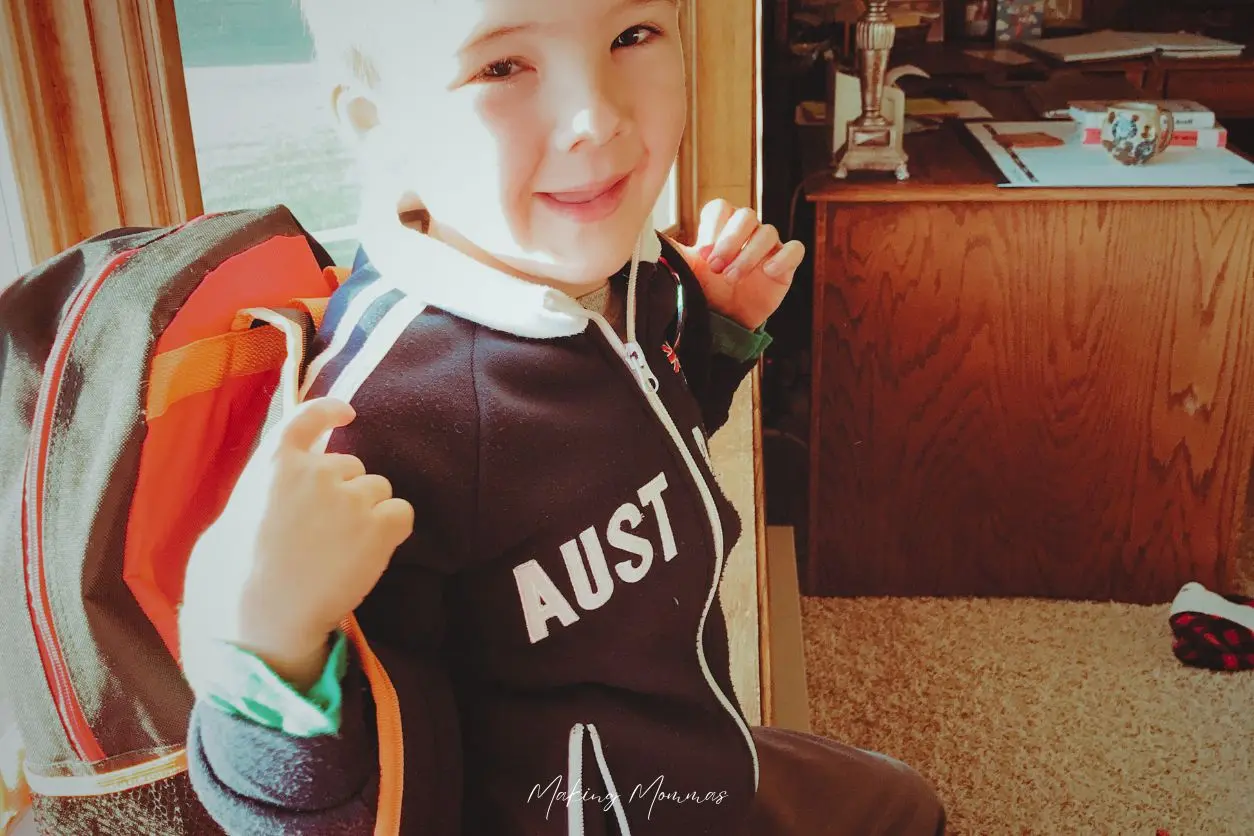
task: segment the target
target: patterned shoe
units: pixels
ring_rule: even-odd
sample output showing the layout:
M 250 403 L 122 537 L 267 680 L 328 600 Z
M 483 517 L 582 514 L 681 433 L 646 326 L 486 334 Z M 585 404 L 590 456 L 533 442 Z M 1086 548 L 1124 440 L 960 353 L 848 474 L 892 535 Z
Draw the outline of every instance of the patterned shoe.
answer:
M 1180 590 L 1172 604 L 1169 621 L 1174 638 L 1173 651 L 1177 658 L 1185 664 L 1220 671 L 1254 670 L 1254 598 L 1234 595 L 1222 596 L 1208 590 L 1199 583 L 1188 583 Z

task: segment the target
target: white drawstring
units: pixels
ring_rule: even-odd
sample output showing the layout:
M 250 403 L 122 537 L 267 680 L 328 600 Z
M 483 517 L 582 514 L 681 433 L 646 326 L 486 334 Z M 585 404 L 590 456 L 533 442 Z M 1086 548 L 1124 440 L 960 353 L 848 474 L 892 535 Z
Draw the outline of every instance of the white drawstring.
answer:
M 629 276 L 629 282 L 627 291 L 628 301 L 627 324 L 627 344 L 635 344 L 636 298 L 636 290 L 640 263 L 642 254 L 644 235 L 649 234 L 656 234 L 647 228 L 637 240 L 633 252 Z
M 621 836 L 630 836 L 630 830 L 622 800 L 617 791 L 611 775 L 598 732 L 594 725 L 589 724 L 587 728 L 590 735 L 598 765 L 607 790 L 610 795 L 611 804 L 619 824 Z
M 583 741 L 585 726 L 581 723 L 571 727 L 568 745 L 567 806 L 568 836 L 584 836 L 582 791 Z M 573 797 L 577 789 L 580 795 L 578 801 Z
M 631 836 L 623 801 L 618 793 L 608 766 L 599 734 L 594 725 L 578 723 L 571 728 L 568 745 L 568 793 L 567 804 L 568 836 L 583 836 L 584 832 L 584 790 L 582 782 L 584 735 L 586 731 L 592 742 L 595 758 L 620 830 L 620 836 Z

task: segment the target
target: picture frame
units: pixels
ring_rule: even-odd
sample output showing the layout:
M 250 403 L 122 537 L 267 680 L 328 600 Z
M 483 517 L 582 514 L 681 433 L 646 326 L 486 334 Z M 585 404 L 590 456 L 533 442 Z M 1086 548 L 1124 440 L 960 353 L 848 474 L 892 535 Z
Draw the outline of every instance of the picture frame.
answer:
M 1039 39 L 1043 33 L 1046 0 L 998 0 L 994 23 L 994 42 L 1000 44 L 1007 44 L 1025 40 Z
M 1083 0 L 1045 0 L 1044 19 L 1045 26 L 1073 26 L 1083 22 L 1084 10 Z

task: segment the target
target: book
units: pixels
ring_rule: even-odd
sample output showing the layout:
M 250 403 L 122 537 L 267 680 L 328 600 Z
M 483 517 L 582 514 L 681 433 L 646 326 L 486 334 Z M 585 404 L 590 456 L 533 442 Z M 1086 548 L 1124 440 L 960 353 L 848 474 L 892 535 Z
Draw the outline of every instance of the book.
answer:
M 1006 44 L 1021 41 L 1040 38 L 1043 30 L 1045 0 L 998 0 L 994 28 L 995 43 Z
M 1094 61 L 1136 57 L 1160 53 L 1168 57 L 1236 57 L 1244 50 L 1244 44 L 1188 33 L 1153 33 L 1102 30 L 1085 34 L 1065 37 L 1026 40 L 1024 45 L 1064 62 Z
M 1176 148 L 1227 148 L 1227 130 L 1222 127 L 1207 128 L 1180 130 L 1174 131 L 1169 147 Z M 1101 127 L 1088 127 L 1083 129 L 1082 138 L 1082 145 L 1101 147 Z
M 1171 112 L 1177 129 L 1195 129 L 1212 128 L 1216 126 L 1215 112 L 1196 102 L 1187 100 L 1146 100 L 1133 97 L 1125 100 L 1140 101 L 1158 106 Z M 1105 119 L 1107 107 L 1116 101 L 1112 99 L 1078 100 L 1070 102 L 1069 113 L 1071 118 L 1085 128 L 1100 127 Z

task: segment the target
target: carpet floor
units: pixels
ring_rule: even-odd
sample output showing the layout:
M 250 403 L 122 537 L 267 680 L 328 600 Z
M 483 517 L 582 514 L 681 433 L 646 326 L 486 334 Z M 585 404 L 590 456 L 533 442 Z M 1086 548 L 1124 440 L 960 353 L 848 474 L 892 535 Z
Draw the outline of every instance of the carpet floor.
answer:
M 936 785 L 949 810 L 952 836 L 1153 836 L 1161 830 L 1173 836 L 1254 836 L 1254 672 L 1223 674 L 1188 668 L 1173 658 L 1167 607 L 1029 600 L 848 599 L 804 598 L 802 603 L 808 685 L 813 732 L 899 758 L 915 767 Z

